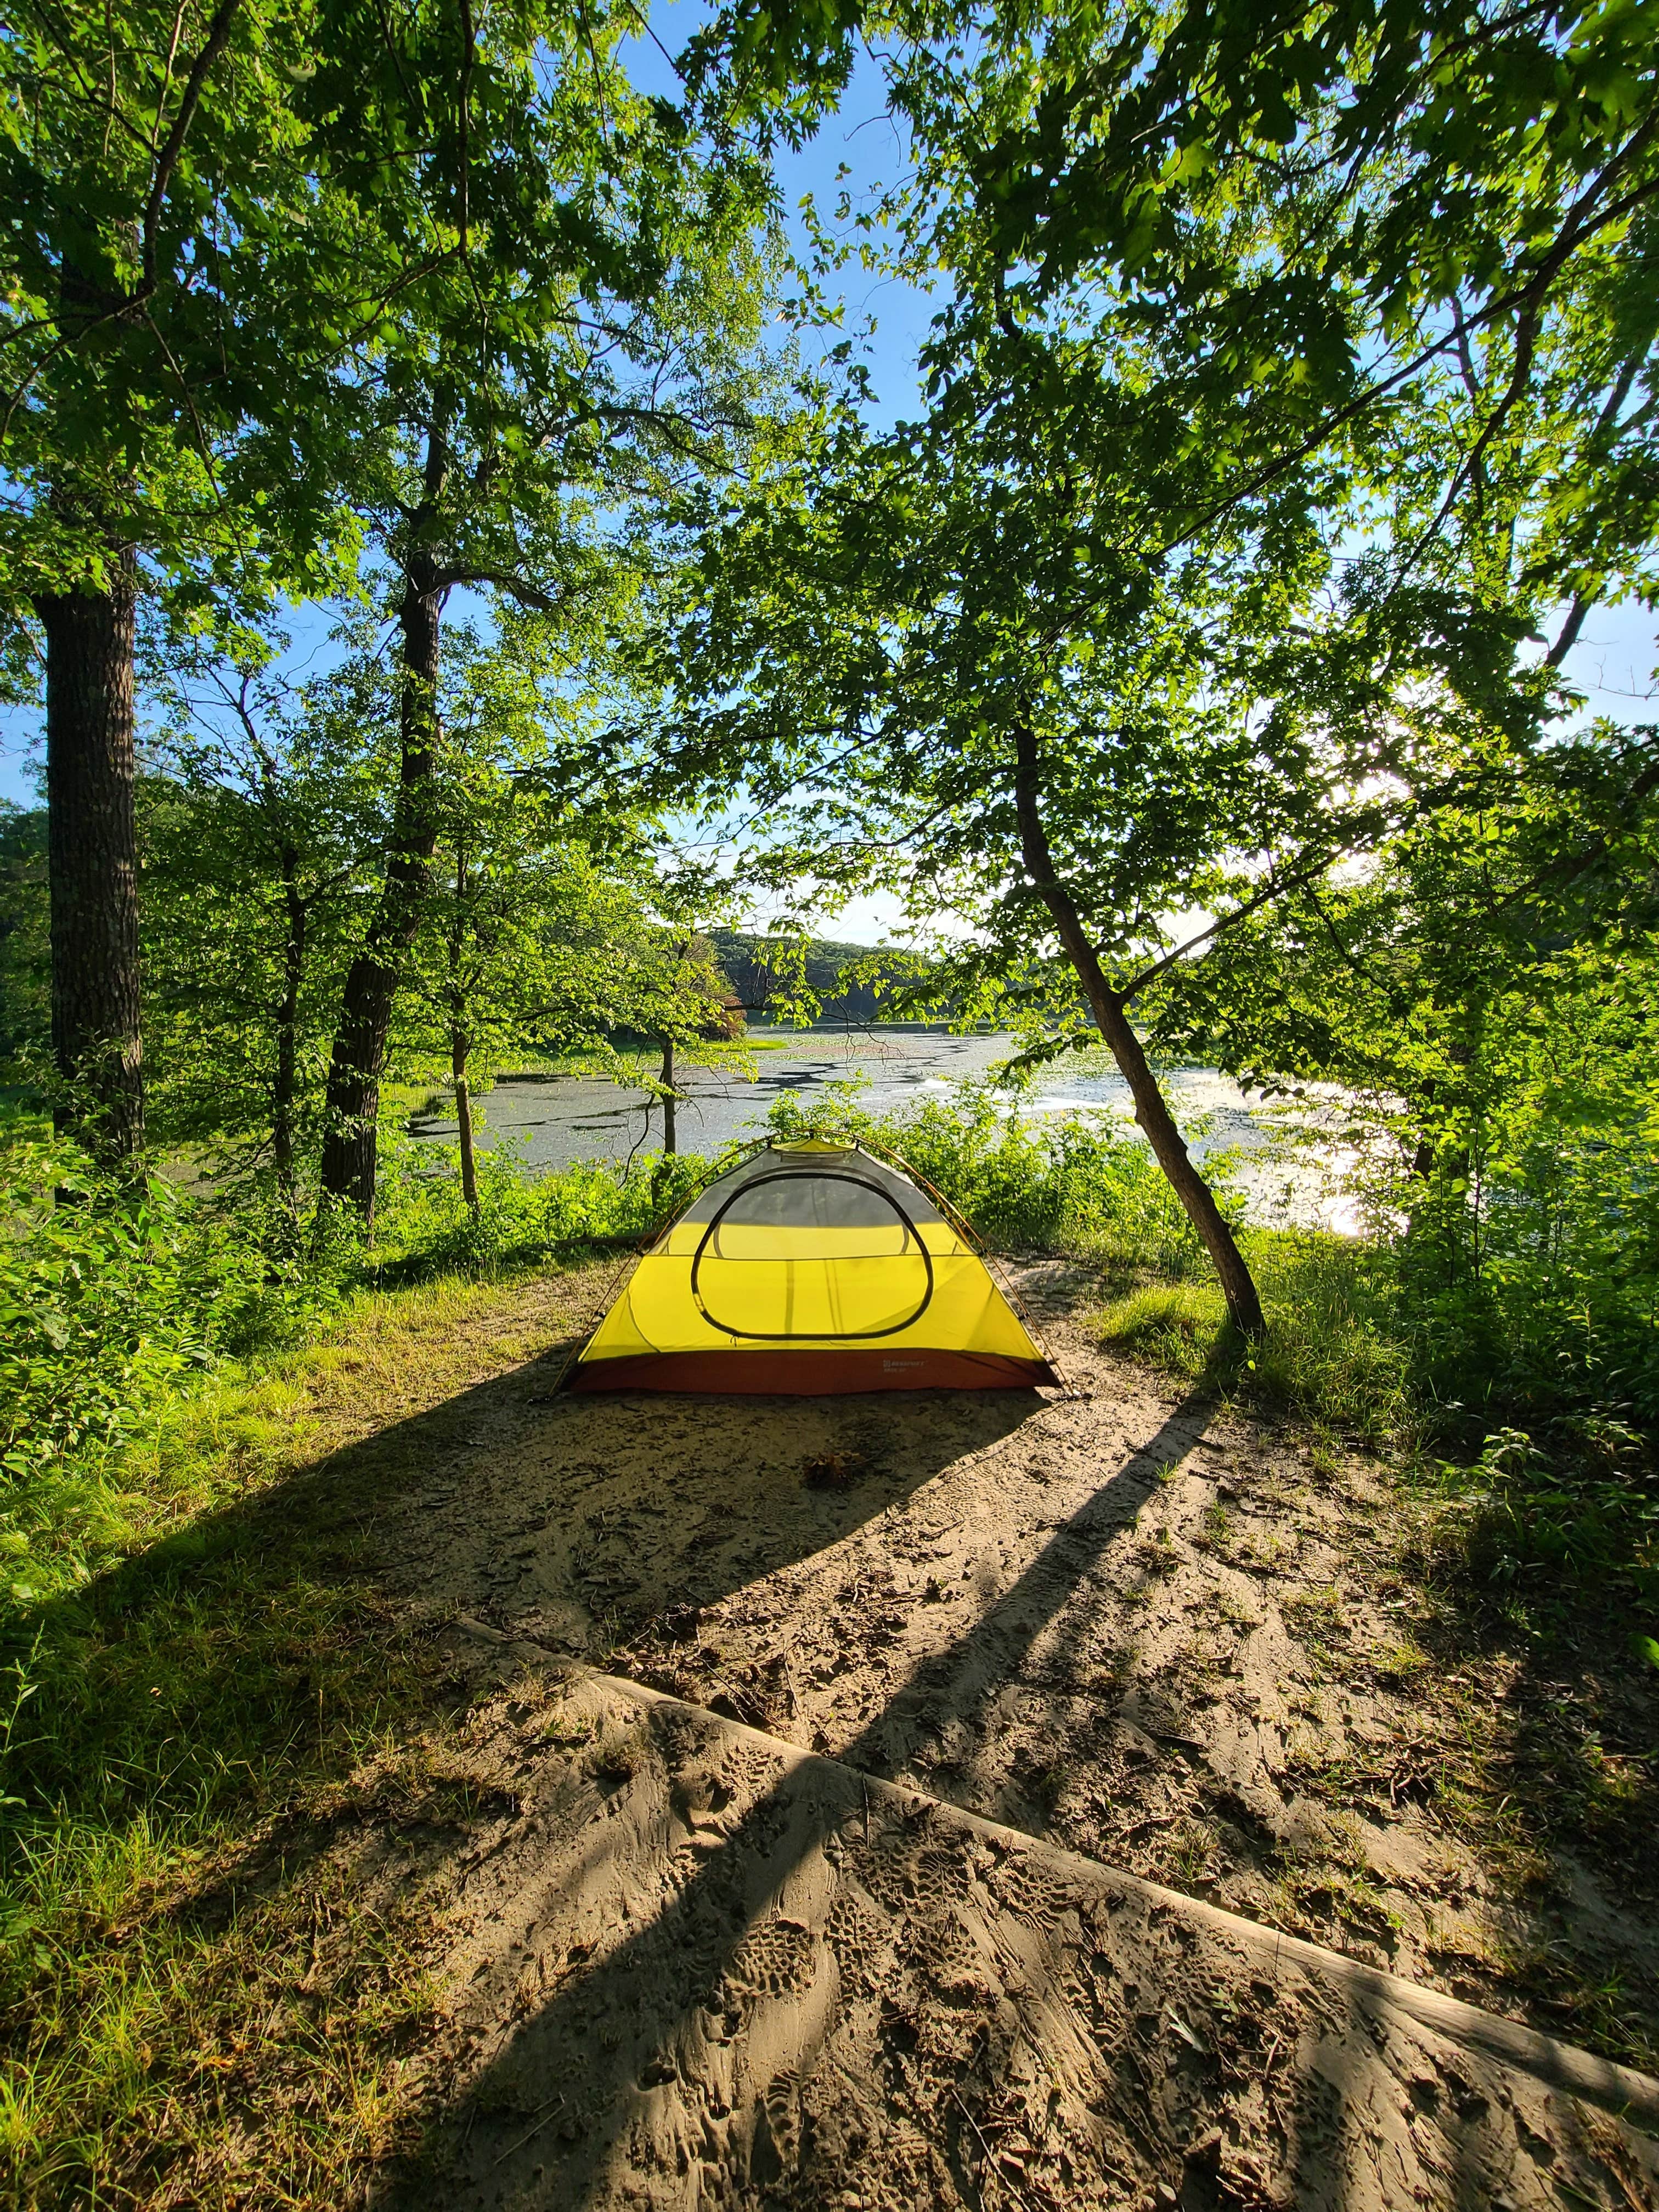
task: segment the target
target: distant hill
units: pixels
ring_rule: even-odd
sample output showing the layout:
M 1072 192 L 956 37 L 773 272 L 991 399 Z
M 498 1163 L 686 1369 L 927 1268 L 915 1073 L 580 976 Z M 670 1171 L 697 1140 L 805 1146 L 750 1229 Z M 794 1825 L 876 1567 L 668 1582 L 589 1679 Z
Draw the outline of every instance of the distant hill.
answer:
M 769 1012 L 780 1017 L 787 1011 L 778 1001 L 793 989 L 793 973 L 787 958 L 767 957 L 775 940 L 724 928 L 708 933 L 720 965 L 750 1020 L 764 1019 Z M 823 1018 L 865 1023 L 892 1017 L 890 992 L 878 995 L 872 983 L 842 984 L 842 971 L 855 962 L 869 961 L 872 947 L 817 938 L 808 941 L 805 962 L 807 981 L 822 1000 Z M 878 971 L 898 981 L 912 972 L 908 963 L 896 958 Z

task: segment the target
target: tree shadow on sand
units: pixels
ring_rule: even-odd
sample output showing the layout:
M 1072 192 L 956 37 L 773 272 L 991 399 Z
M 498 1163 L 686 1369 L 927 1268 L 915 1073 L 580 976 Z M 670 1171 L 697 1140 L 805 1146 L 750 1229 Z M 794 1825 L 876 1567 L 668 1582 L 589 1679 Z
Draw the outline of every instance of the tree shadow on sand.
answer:
M 832 1765 L 717 1723 L 678 1702 L 647 1702 L 630 1723 L 628 1686 L 586 1684 L 573 1694 L 606 1754 L 527 1802 L 483 1907 L 501 1938 L 478 1953 L 483 2061 L 396 2202 L 455 2212 L 499 2207 L 917 2201 L 1032 2206 L 1146 2203 L 1158 2184 L 1189 2212 L 1278 2203 L 1372 2209 L 1439 2191 L 1450 2203 L 1528 2202 L 1525 2142 L 1553 2143 L 1561 2174 L 1643 2176 L 1615 2125 L 1371 2004 L 1299 1967 L 1276 1971 L 1273 1936 L 1243 1947 L 1155 1892 L 872 1779 L 920 1729 L 982 1714 L 1083 1587 L 1121 1547 L 1160 1474 L 1203 1435 L 1209 1408 L 1194 1396 L 1109 1476 L 962 1637 L 917 1667 Z
M 193 1522 L 65 1598 L 13 1613 L 6 1638 L 33 1687 L 9 1747 L 9 1788 L 106 1820 L 200 1814 L 204 1790 L 280 1796 L 336 1765 L 365 1730 L 428 1711 L 447 1662 L 416 1657 L 443 1621 L 467 1613 L 528 1634 L 552 1622 L 570 1630 L 563 1648 L 601 1664 L 621 1633 L 635 1632 L 660 1608 L 705 1604 L 842 1538 L 908 1496 L 954 1460 L 1007 1436 L 1042 1403 L 1031 1391 L 958 1394 L 947 1407 L 915 1393 L 890 1399 L 793 1401 L 550 1396 L 559 1354 L 479 1383 Z M 808 1488 L 801 1467 L 816 1454 L 855 1462 L 859 1478 L 845 1488 Z
M 516 2202 L 575 2206 L 587 2202 L 609 2166 L 630 2101 L 654 2077 L 678 2079 L 678 2067 L 663 2046 L 662 1992 L 683 1992 L 682 2020 L 717 2013 L 735 1960 L 754 1929 L 773 1914 L 793 1877 L 826 1843 L 823 1823 L 782 1788 L 763 1791 L 711 1856 L 695 1863 L 647 1924 L 627 1935 L 513 2033 L 490 2069 L 509 2084 L 481 2079 L 434 2164 L 453 2171 L 441 2191 L 428 2172 L 403 2201 L 456 2207 Z M 904 1729 L 921 1711 L 969 1714 L 1006 1679 L 1011 1668 L 1127 1530 L 1164 1468 L 1189 1450 L 1206 1425 L 1206 1406 L 1190 1399 L 1055 1532 L 1028 1568 L 948 1651 L 927 1661 L 842 1753 L 846 1769 L 880 1764 L 892 1729 Z M 568 2103 L 580 2122 L 561 2136 L 555 2176 L 544 2151 L 522 2172 L 505 2172 L 521 2107 L 515 2085 L 526 2081 L 570 2085 Z M 741 2178 L 745 2160 L 733 2155 L 733 2177 Z
M 229 2097 L 252 2172 L 270 2172 L 276 2106 L 291 2102 L 309 2135 L 305 2158 L 325 2157 L 333 2106 L 341 2111 L 339 2189 L 386 2148 L 350 2118 L 354 2048 L 368 2079 L 400 2049 L 396 1978 L 417 1978 L 418 1926 L 390 1944 L 385 1931 L 491 1811 L 492 1783 L 472 1775 L 459 1747 L 476 1686 L 440 1633 L 457 1615 L 567 1638 L 562 1649 L 602 1664 L 617 1638 L 670 1607 L 704 1603 L 847 1535 L 961 1455 L 1007 1436 L 1040 1404 L 1033 1392 L 966 1395 L 948 1408 L 910 1398 L 782 1407 L 763 1401 L 573 1399 L 551 1394 L 562 1350 L 471 1387 L 204 1516 L 68 1597 L 13 1617 L 9 1653 L 28 1684 L 8 1746 L 2 1854 L 9 1911 L 24 1936 L 68 1907 L 76 1921 L 74 1948 L 14 1948 L 4 2039 L 27 2076 L 52 2083 L 51 2171 L 103 2194 L 111 2179 L 219 2159 Z M 174 1989 L 124 2037 L 149 2051 L 142 2080 L 92 2046 L 104 1961 L 114 1985 Z M 846 1490 L 808 1488 L 801 1461 L 816 1449 L 856 1461 L 859 1477 Z M 320 1924 L 315 1883 L 330 1890 Z
M 53 2186 L 105 2197 L 280 2183 L 293 2201 L 347 2202 L 370 2180 L 410 2207 L 585 2206 L 637 2182 L 665 2202 L 823 2202 L 870 2165 L 920 2202 L 1121 2203 L 1162 2178 L 1191 2209 L 1252 2203 L 1250 2173 L 1214 2136 L 1221 2088 L 1260 2076 L 1261 2184 L 1287 2173 L 1303 2203 L 1364 2204 L 1346 2179 L 1371 2155 L 1374 2026 L 1254 1981 L 1132 1888 L 1106 1896 L 975 1826 L 858 1776 L 896 1766 L 943 1717 L 981 1727 L 1039 1638 L 1065 1634 L 1092 1577 L 1131 1573 L 1121 1547 L 1158 1479 L 1203 1436 L 1209 1408 L 1194 1395 L 1117 1464 L 955 1641 L 915 1666 L 830 1766 L 750 1737 L 731 1768 L 730 1724 L 578 1671 L 551 1692 L 519 1664 L 530 1645 L 602 1668 L 627 1646 L 842 1543 L 958 1462 L 1014 1438 L 1042 1402 L 1025 1392 L 789 1401 L 557 1396 L 551 1358 L 479 1383 L 202 1521 L 27 1624 L 37 1687 L 7 1778 L 26 1806 L 123 1851 L 135 1837 L 209 1850 L 200 1873 L 82 1924 L 82 1962 L 118 1948 L 129 1979 L 164 1935 L 180 2027 L 118 2109 L 100 2084 L 69 2088 Z M 460 2096 L 446 2089 L 443 2021 L 401 1990 L 428 1954 L 432 1911 L 447 1891 L 465 1906 L 481 1868 L 495 1868 L 471 2017 L 492 2033 Z M 1498 2108 L 1498 2087 L 1428 2059 L 1429 2081 L 1474 2188 L 1500 2186 L 1480 2112 Z M 532 1730 L 492 1765 L 477 1737 L 515 1706 L 476 1708 L 480 1630 Z M 380 2085 L 410 2127 L 437 2113 L 417 2172 L 369 2123 Z M 584 1735 L 534 1733 L 547 1698 L 599 1699 Z M 587 1895 L 600 1922 L 553 1960 L 538 1945 Z M 46 2017 L 42 1985 L 20 1991 L 14 2027 Z M 453 1622 L 473 1621 L 471 1657 L 457 1661 Z M 615 1745 L 606 1697 L 633 1714 Z

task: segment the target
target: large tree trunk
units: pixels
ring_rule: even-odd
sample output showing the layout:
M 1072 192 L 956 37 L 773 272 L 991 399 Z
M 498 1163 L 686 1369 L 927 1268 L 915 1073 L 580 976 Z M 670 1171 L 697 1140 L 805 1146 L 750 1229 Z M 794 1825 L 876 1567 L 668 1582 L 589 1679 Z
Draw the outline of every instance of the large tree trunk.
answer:
M 109 1161 L 128 1160 L 141 1150 L 143 1139 L 136 817 L 134 801 L 134 660 L 137 562 L 131 548 L 112 556 L 109 586 L 40 596 L 34 604 L 46 635 L 46 727 L 52 1039 L 58 1071 L 70 1090 L 56 1109 L 56 1124 Z
M 1251 1273 L 1205 1179 L 1194 1166 L 1127 1012 L 1124 1000 L 1108 983 L 1068 889 L 1058 878 L 1038 805 L 1038 755 L 1035 733 L 1024 726 L 1016 730 L 1016 799 L 1025 869 L 1048 908 L 1097 1022 L 1128 1086 L 1135 1106 L 1135 1118 L 1216 1267 L 1233 1323 L 1248 1338 L 1265 1334 L 1265 1318 Z
M 276 1054 L 273 1096 L 273 1156 L 279 1192 L 291 1216 L 297 1206 L 296 1119 L 298 1082 L 298 1020 L 306 950 L 307 909 L 297 884 L 297 855 L 293 847 L 285 845 L 281 854 L 286 924 L 283 950 L 283 987 L 276 1017 Z

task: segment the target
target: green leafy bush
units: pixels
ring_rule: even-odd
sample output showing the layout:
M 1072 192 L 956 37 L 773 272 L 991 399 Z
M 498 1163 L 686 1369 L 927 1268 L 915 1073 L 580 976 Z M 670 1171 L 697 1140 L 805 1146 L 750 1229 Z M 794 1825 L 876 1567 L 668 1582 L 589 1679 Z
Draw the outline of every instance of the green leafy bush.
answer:
M 1437 1135 L 1427 1173 L 1409 1171 L 1404 1145 L 1395 1147 L 1376 1197 L 1424 1387 L 1439 1402 L 1458 1401 L 1484 1429 L 1535 1428 L 1562 1417 L 1626 1418 L 1651 1433 L 1659 1425 L 1659 1100 L 1652 1074 L 1659 1015 L 1640 1019 L 1653 993 L 1652 963 L 1621 979 L 1628 997 L 1610 1004 L 1588 988 L 1547 999 L 1543 1012 L 1518 1002 L 1481 1033 L 1469 1066 L 1458 1071 L 1466 1092 L 1457 1119 Z
M 125 1510 L 104 1478 L 123 1448 L 166 1401 L 188 1391 L 222 1360 L 300 1335 L 337 1297 L 342 1273 L 335 1257 L 286 1257 L 260 1218 L 218 1214 L 155 1176 L 125 1183 L 98 1175 L 78 1149 L 18 1125 L 0 1127 L 0 1599 L 24 1604 L 81 1578 L 130 1525 Z
M 217 1359 L 299 1327 L 327 1288 L 317 1267 L 276 1257 L 255 1220 L 217 1216 L 155 1176 L 125 1184 L 99 1176 L 78 1150 L 58 1140 L 0 1130 L 0 1466 L 14 1481 L 68 1454 L 118 1441 L 143 1405 Z
M 1540 1442 L 1525 1430 L 1505 1426 L 1487 1437 L 1472 1466 L 1446 1460 L 1431 1462 L 1428 1474 L 1435 1549 L 1506 1600 L 1535 1601 L 1566 1575 L 1588 1581 L 1629 1573 L 1641 1599 L 1659 1603 L 1659 1486 L 1637 1432 L 1615 1419 L 1581 1418 Z
M 449 1272 L 476 1275 L 544 1261 L 584 1243 L 637 1237 L 687 1199 L 711 1171 L 710 1164 L 695 1154 L 637 1161 L 632 1167 L 606 1160 L 574 1163 L 555 1173 L 531 1178 L 511 1148 L 499 1144 L 477 1155 L 478 1206 L 476 1214 L 465 1202 L 451 1153 L 451 1172 L 409 1171 L 407 1154 L 393 1152 L 394 1172 L 387 1178 L 378 1218 L 376 1247 L 362 1259 L 380 1278 Z M 420 1157 L 429 1161 L 438 1148 L 422 1145 Z

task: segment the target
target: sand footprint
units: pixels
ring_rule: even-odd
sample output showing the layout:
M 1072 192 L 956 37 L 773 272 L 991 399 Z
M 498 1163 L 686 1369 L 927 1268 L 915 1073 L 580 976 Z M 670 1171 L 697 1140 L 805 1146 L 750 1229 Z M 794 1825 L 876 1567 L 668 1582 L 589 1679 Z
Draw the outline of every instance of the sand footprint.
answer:
M 801 2150 L 800 2087 L 810 2075 L 840 2014 L 840 1978 L 834 1949 L 816 1931 L 801 1923 L 778 1915 L 751 1929 L 735 1954 L 724 1980 L 727 2005 L 742 2015 L 739 2077 L 732 2129 L 747 2132 L 745 2148 L 753 2177 L 762 2182 L 785 2179 L 796 2172 Z

